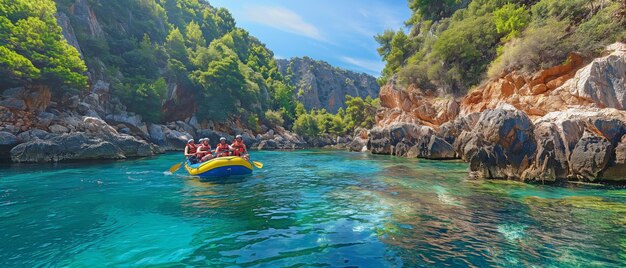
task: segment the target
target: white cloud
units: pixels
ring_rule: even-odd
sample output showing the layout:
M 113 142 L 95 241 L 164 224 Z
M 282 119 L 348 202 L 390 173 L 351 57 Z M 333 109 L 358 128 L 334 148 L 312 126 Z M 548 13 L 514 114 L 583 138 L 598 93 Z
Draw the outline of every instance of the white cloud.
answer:
M 255 6 L 253 7 L 249 7 L 245 9 L 245 19 L 252 21 L 287 32 L 311 38 L 320 41 L 328 41 L 323 35 L 319 29 L 313 25 L 304 21 L 304 19 L 299 15 L 291 10 L 281 7 Z
M 369 71 L 368 73 L 378 75 L 384 67 L 385 66 L 383 62 L 373 60 L 359 59 L 354 58 L 346 56 L 342 56 L 340 59 L 344 62 L 349 64 L 360 68 L 361 69 Z

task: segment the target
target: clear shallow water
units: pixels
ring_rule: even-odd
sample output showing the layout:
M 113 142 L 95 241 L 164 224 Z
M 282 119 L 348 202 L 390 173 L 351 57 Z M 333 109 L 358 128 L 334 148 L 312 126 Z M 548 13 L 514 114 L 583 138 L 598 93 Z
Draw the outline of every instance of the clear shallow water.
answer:
M 181 157 L 174 153 L 153 158 L 118 162 L 46 165 L 22 165 L 0 168 L 0 267 L 70 266 L 76 267 L 123 266 L 256 266 L 265 267 L 334 266 L 389 267 L 533 267 L 626 267 L 626 190 L 564 188 L 508 182 L 467 180 L 466 163 L 437 162 L 333 151 L 298 151 L 294 152 L 254 152 L 252 157 L 266 165 L 248 178 L 213 182 L 186 177 L 182 169 L 175 175 L 163 173 Z

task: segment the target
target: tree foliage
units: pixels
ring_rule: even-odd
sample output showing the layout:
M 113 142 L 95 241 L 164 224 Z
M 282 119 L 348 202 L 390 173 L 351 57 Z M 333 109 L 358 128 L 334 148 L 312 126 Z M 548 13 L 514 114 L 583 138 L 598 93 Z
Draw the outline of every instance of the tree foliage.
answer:
M 302 104 L 298 103 L 296 107 L 296 112 L 297 118 L 294 123 L 293 130 L 300 135 L 310 138 L 318 137 L 323 134 L 328 134 L 338 136 L 349 134 L 359 127 L 369 128 L 373 127 L 375 120 L 375 115 L 377 110 L 380 106 L 379 99 L 373 99 L 369 96 L 364 99 L 360 97 L 353 97 L 348 95 L 346 98 L 346 110 L 340 108 L 336 114 L 329 113 L 324 109 L 318 110 L 314 109 L 309 112 L 307 112 Z
M 439 1 L 409 0 L 409 5 L 413 13 L 405 25 L 411 28 L 406 35 L 404 28 L 398 31 L 388 30 L 374 37 L 380 45 L 378 52 L 386 64 L 379 79 L 380 83 L 386 83 L 391 76 L 397 74 L 397 81 L 404 85 L 413 84 L 424 91 L 435 91 L 439 94 L 454 94 L 461 95 L 485 78 L 487 74 L 491 76 L 515 69 L 533 71 L 546 66 L 559 63 L 566 59 L 568 52 L 577 51 L 591 56 L 597 55 L 601 48 L 615 41 L 623 40 L 626 35 L 626 4 L 619 0 L 590 1 L 584 0 L 450 0 Z
M 258 127 L 259 118 L 264 118 L 266 109 L 281 112 L 287 126 L 295 121 L 295 101 L 292 88 L 285 82 L 277 67 L 273 54 L 264 44 L 244 30 L 237 27 L 232 15 L 225 8 L 215 8 L 203 0 L 89 0 L 88 5 L 98 22 L 96 26 L 85 23 L 72 23 L 87 63 L 96 76 L 112 82 L 113 93 L 131 110 L 140 114 L 150 121 L 157 121 L 164 117 L 160 111 L 194 110 L 201 120 L 220 122 L 234 119 Z M 12 64 L 12 77 L 42 76 L 37 65 L 16 54 L 14 50 L 0 47 L 1 64 Z M 61 11 L 72 15 L 73 1 L 59 1 Z M 167 87 L 176 89 L 176 94 L 167 97 Z M 169 109 L 160 108 L 165 99 Z M 138 103 L 151 109 L 135 108 Z M 6 29 L 1 34 L 15 32 Z M 33 0 L 17 2 L 38 2 Z M 164 79 L 166 87 L 161 86 Z
M 6 85 L 15 85 L 32 83 L 47 85 L 56 90 L 64 86 L 79 89 L 85 88 L 88 80 L 84 74 L 86 67 L 77 50 L 66 42 L 54 16 L 56 12 L 56 4 L 50 0 L 0 0 L 0 80 Z

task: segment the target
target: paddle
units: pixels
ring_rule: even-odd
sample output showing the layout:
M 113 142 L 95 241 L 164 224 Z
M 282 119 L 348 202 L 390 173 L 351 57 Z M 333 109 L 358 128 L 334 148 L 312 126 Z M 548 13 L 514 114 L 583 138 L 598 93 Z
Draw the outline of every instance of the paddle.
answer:
M 183 162 L 179 162 L 181 163 L 178 163 L 170 167 L 169 170 L 170 173 L 174 173 L 175 172 L 182 166 Z
M 263 164 L 259 162 L 255 161 L 252 161 L 252 162 L 254 165 L 256 167 L 260 169 L 264 168 L 263 167 Z

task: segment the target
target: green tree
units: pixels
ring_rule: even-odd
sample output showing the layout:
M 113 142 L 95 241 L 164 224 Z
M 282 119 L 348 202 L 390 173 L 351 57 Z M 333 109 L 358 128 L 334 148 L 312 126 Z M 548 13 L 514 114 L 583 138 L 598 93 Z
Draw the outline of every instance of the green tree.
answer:
M 123 102 L 128 104 L 127 106 L 128 110 L 136 113 L 142 116 L 145 121 L 152 122 L 159 122 L 161 118 L 161 106 L 167 94 L 167 84 L 164 78 L 160 78 L 152 83 L 146 83 L 135 86 L 133 83 L 120 85 L 117 86 L 118 90 L 117 91 Z
M 294 123 L 293 130 L 298 134 L 302 136 L 311 138 L 319 136 L 320 130 L 318 123 L 314 115 L 305 113 L 298 117 Z
M 187 50 L 184 39 L 182 34 L 178 28 L 173 28 L 169 33 L 166 39 L 165 46 L 166 50 L 171 58 L 183 63 L 188 63 L 188 57 Z
M 364 99 L 360 97 L 354 97 L 347 95 L 346 98 L 346 105 L 345 118 L 346 130 L 349 131 L 353 130 L 358 127 L 370 128 L 374 125 L 375 121 L 375 114 L 380 105 L 378 99 L 373 99 L 369 96 Z
M 228 55 L 219 60 L 212 61 L 204 72 L 199 70 L 193 72 L 192 77 L 195 82 L 201 86 L 198 98 L 198 119 L 212 118 L 221 121 L 225 120 L 237 112 L 238 105 L 237 104 L 238 100 L 246 97 L 241 94 L 246 82 L 245 78 L 239 69 L 239 65 L 236 56 Z
M 186 26 L 185 31 L 186 43 L 187 47 L 191 48 L 195 50 L 196 48 L 206 46 L 206 40 L 205 40 L 202 32 L 199 25 L 194 21 L 192 21 Z
M 507 4 L 502 7 L 494 12 L 494 21 L 496 28 L 497 32 L 505 35 L 505 39 L 508 39 L 512 37 L 518 36 L 521 31 L 529 24 L 530 20 L 530 13 L 524 6 L 518 7 L 514 4 Z
M 48 85 L 54 88 L 58 86 L 67 86 L 80 89 L 87 87 L 87 78 L 84 74 L 86 67 L 77 50 L 66 42 L 63 36 L 54 16 L 56 9 L 55 2 L 48 0 L 0 0 L 0 81 L 11 84 L 24 84 L 31 83 Z
M 424 18 L 430 20 L 437 20 L 446 17 L 450 16 L 455 10 L 461 7 L 464 1 L 458 0 L 409 0 L 409 7 L 416 13 L 420 14 Z

